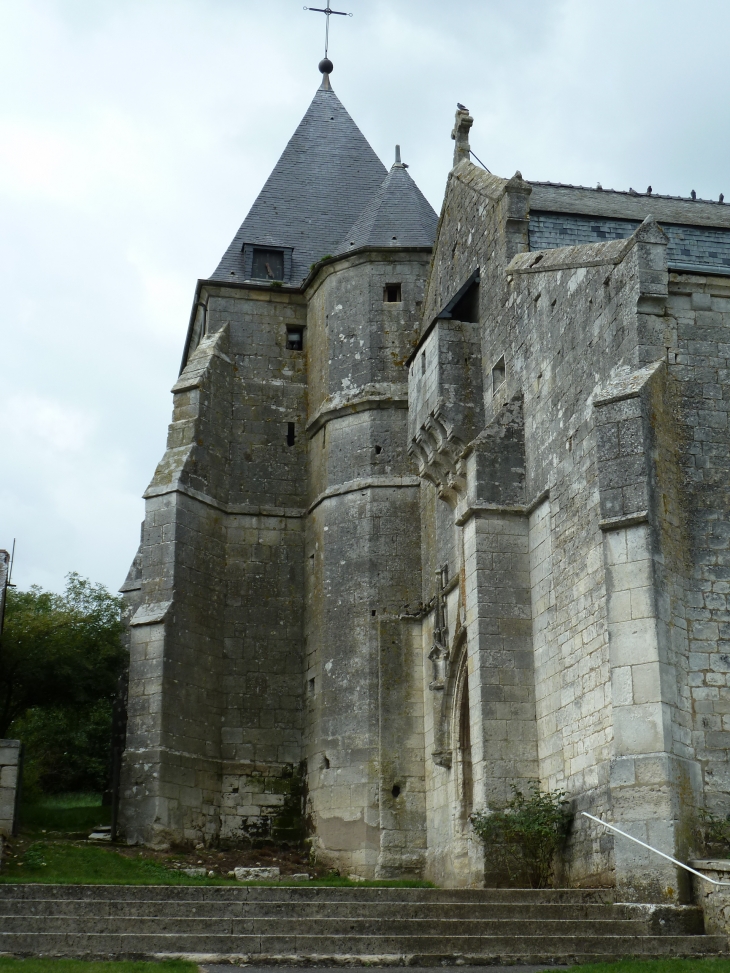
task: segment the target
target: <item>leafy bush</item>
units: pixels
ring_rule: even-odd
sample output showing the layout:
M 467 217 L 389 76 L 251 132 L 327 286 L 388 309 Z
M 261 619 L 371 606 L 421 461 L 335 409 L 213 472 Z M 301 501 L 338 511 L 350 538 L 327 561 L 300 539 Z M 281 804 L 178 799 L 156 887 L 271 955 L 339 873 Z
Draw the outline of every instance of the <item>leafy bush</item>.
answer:
M 532 781 L 527 797 L 513 785 L 513 797 L 502 809 L 475 812 L 471 818 L 473 828 L 484 844 L 487 867 L 498 874 L 507 874 L 511 882 L 524 876 L 533 888 L 544 888 L 551 884 L 556 856 L 565 844 L 573 817 L 563 791 L 541 792 L 537 783 Z

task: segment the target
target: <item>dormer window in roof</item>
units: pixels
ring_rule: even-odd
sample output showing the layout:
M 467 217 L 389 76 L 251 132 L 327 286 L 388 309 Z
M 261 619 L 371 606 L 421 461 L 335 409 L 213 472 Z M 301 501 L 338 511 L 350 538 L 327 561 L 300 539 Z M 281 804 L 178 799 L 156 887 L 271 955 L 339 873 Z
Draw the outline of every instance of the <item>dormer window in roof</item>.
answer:
M 292 248 L 267 246 L 245 243 L 243 249 L 244 279 L 253 280 L 287 282 L 291 280 L 292 258 Z

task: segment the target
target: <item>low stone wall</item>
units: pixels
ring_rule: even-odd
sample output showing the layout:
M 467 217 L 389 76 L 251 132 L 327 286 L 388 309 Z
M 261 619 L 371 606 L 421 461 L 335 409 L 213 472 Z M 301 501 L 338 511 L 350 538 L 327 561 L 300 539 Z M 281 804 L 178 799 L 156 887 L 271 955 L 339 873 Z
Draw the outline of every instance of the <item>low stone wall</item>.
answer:
M 18 789 L 20 784 L 21 753 L 22 747 L 20 741 L 14 740 L 0 739 L 0 835 L 7 838 L 13 834 L 16 823 Z
M 694 898 L 698 905 L 702 907 L 705 920 L 705 931 L 710 934 L 730 934 L 730 860 L 694 860 L 689 862 L 691 867 L 712 879 L 728 883 L 726 886 L 716 886 L 695 876 L 692 877 Z

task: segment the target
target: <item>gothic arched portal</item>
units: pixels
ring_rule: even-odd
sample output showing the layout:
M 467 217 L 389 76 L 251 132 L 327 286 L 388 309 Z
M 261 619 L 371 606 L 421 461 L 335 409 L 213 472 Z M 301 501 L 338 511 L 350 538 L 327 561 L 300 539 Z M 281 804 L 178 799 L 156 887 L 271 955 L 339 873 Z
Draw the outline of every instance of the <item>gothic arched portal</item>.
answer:
M 462 827 L 466 827 L 473 810 L 473 780 L 471 738 L 471 721 L 469 699 L 468 658 L 464 652 L 457 679 L 456 705 L 454 711 L 455 731 L 453 735 L 456 741 L 456 789 L 458 808 L 458 814 Z

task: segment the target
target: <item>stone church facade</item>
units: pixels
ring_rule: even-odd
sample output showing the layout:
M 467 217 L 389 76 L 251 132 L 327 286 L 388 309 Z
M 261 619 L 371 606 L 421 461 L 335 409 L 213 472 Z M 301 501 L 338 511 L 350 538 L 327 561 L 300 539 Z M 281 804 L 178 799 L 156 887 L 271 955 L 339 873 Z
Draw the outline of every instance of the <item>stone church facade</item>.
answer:
M 197 285 L 165 454 L 148 488 L 141 546 L 125 584 L 130 636 L 129 712 L 119 821 L 129 843 L 308 839 L 318 861 L 366 878 L 420 877 L 451 886 L 483 884 L 485 868 L 468 819 L 532 782 L 566 791 L 574 809 L 602 817 L 673 856 L 688 858 L 699 808 L 730 812 L 730 429 L 730 212 L 720 203 L 502 179 L 471 163 L 468 113 L 456 113 L 454 159 L 439 220 L 399 160 L 386 171 L 324 78 L 312 104 L 214 274 Z M 636 899 L 683 896 L 678 870 L 577 814 L 561 879 L 572 885 L 617 885 Z

